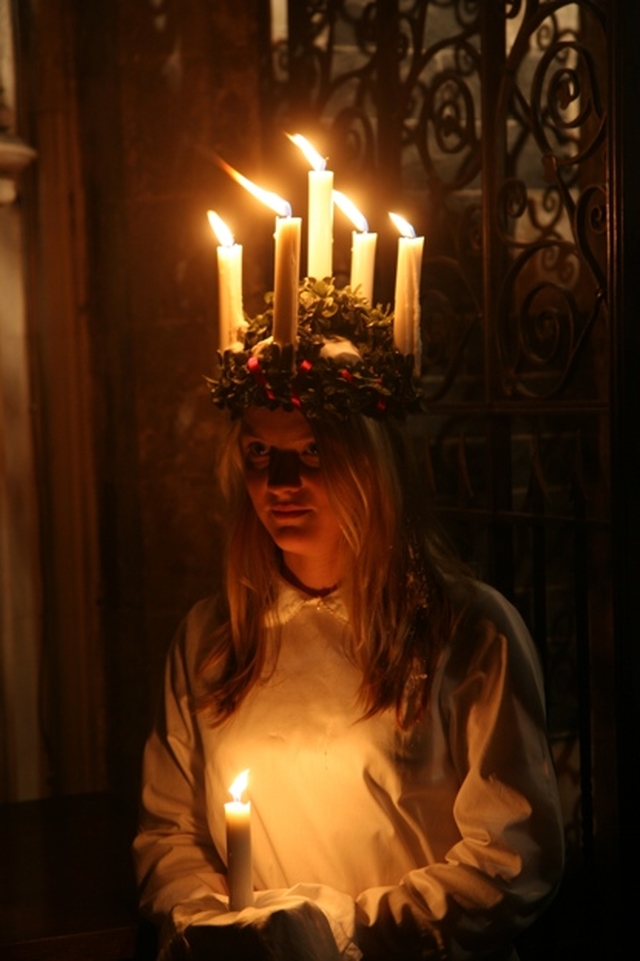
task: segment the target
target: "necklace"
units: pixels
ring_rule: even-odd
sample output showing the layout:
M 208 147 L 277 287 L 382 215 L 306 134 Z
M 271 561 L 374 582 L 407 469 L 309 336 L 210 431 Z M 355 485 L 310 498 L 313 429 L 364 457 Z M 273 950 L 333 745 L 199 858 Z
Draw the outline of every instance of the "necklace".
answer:
M 281 560 L 281 575 L 287 582 L 297 589 L 311 597 L 321 599 L 326 597 L 337 589 L 337 583 L 332 586 L 324 588 L 313 588 L 306 585 L 297 578 L 290 570 L 285 563 Z

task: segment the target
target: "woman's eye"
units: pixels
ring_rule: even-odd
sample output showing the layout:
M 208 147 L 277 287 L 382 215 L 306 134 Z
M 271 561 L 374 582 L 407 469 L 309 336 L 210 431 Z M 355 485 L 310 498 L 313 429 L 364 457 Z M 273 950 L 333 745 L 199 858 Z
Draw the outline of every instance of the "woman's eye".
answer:
M 269 448 L 260 442 L 254 441 L 246 445 L 245 452 L 245 458 L 248 465 L 259 468 L 264 466 L 268 462 L 269 454 Z
M 302 459 L 308 463 L 311 462 L 315 464 L 319 461 L 319 453 L 318 448 L 315 442 L 307 445 L 302 453 Z

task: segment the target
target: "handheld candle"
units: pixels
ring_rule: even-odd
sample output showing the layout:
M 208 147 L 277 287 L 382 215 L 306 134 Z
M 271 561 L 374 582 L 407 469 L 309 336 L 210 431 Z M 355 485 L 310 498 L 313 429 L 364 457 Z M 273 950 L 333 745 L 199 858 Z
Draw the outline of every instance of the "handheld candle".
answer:
M 369 232 L 367 220 L 349 198 L 339 191 L 333 190 L 333 203 L 351 220 L 355 228 L 352 234 L 352 254 L 350 280 L 352 291 L 359 287 L 362 295 L 373 305 L 373 290 L 375 257 L 377 241 L 377 233 Z
M 250 820 L 251 808 L 250 802 L 243 803 L 242 796 L 248 785 L 249 769 L 240 773 L 228 790 L 234 800 L 225 804 L 225 815 L 227 842 L 229 901 L 230 910 L 240 910 L 253 904 L 252 865 Z
M 326 170 L 326 161 L 315 149 L 303 135 L 288 135 L 290 140 L 300 149 L 312 167 L 308 176 L 308 244 L 307 275 L 319 279 L 331 278 L 332 274 L 333 222 L 333 204 L 332 200 L 333 180 L 333 172 Z

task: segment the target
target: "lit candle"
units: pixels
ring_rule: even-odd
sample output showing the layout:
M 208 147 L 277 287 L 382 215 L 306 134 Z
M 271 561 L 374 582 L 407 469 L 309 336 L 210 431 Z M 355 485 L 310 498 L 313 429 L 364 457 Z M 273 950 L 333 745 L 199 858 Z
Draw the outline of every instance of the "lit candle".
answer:
M 377 233 L 369 232 L 367 220 L 358 209 L 345 195 L 338 191 L 333 191 L 334 202 L 349 218 L 356 228 L 352 234 L 352 257 L 351 262 L 350 285 L 353 290 L 359 287 L 362 295 L 367 299 L 369 303 L 373 305 L 373 289 L 375 258 L 377 239 Z
M 217 252 L 219 287 L 219 339 L 221 350 L 231 346 L 239 341 L 239 331 L 246 327 L 243 310 L 242 297 L 242 246 L 234 243 L 233 235 L 225 223 L 214 211 L 210 210 L 208 214 L 209 223 L 219 242 Z
M 273 312 L 273 341 L 281 346 L 295 342 L 297 333 L 301 219 L 291 216 L 291 206 L 276 194 L 259 187 L 218 157 L 218 163 L 240 184 L 259 200 L 276 212 L 275 243 L 274 295 Z
M 308 177 L 308 250 L 307 275 L 319 279 L 330 278 L 332 274 L 333 220 L 333 203 L 332 199 L 333 181 L 333 172 L 326 170 L 326 161 L 301 134 L 289 135 L 289 137 L 301 150 L 311 165 Z
M 273 320 L 273 338 L 275 343 L 281 346 L 294 343 L 296 339 L 298 315 L 298 298 L 301 220 L 288 215 L 276 217 L 275 240 L 275 266 Z
M 414 354 L 414 370 L 419 376 L 421 365 L 420 309 L 420 282 L 424 237 L 417 237 L 411 224 L 398 215 L 390 212 L 390 217 L 402 235 L 399 239 L 395 291 L 394 322 L 394 344 L 403 354 Z
M 253 904 L 252 865 L 250 821 L 251 802 L 243 803 L 241 799 L 248 783 L 249 770 L 244 770 L 228 789 L 234 800 L 225 804 L 225 815 L 227 842 L 229 905 L 231 910 L 240 910 Z

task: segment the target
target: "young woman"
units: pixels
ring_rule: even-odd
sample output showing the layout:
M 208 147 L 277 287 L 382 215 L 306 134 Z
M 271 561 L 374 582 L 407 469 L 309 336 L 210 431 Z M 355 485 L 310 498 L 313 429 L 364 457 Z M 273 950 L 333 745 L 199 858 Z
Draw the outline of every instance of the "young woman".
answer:
M 362 322 L 365 308 L 323 290 L 309 315 L 309 300 L 302 309 L 296 362 L 266 341 L 267 327 L 237 355 L 228 355 L 213 397 L 239 414 L 231 425 L 221 468 L 230 517 L 226 586 L 223 596 L 201 602 L 188 614 L 169 653 L 163 709 L 145 750 L 142 824 L 135 847 L 143 910 L 161 925 L 165 957 L 179 956 L 179 945 L 206 943 L 210 958 L 336 959 L 509 958 L 511 939 L 537 915 L 554 892 L 562 869 L 562 822 L 545 729 L 542 679 L 532 642 L 516 610 L 492 588 L 471 581 L 445 549 L 428 517 L 402 425 L 388 412 L 411 399 L 407 363 Z M 250 769 L 255 904 L 239 912 L 229 910 L 224 806 L 229 786 L 241 770 Z M 326 310 L 327 298 L 339 301 L 333 313 Z

